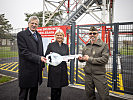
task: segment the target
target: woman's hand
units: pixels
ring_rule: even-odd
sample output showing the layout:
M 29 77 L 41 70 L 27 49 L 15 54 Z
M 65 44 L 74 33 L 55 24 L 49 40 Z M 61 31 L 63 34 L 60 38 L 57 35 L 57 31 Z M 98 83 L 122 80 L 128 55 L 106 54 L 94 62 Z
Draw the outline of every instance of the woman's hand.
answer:
M 80 56 L 79 55 L 78 60 L 82 60 L 84 59 Z

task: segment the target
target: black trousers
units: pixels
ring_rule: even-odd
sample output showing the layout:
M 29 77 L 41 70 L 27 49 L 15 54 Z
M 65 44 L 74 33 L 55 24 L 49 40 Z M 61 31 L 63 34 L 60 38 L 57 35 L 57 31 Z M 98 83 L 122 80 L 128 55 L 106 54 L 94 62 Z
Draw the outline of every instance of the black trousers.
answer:
M 61 93 L 62 89 L 60 88 L 51 88 L 51 100 L 61 100 Z
M 27 97 L 29 93 L 29 100 L 36 100 L 38 89 L 38 85 L 37 87 L 27 88 L 20 88 L 19 96 L 19 100 L 27 100 Z

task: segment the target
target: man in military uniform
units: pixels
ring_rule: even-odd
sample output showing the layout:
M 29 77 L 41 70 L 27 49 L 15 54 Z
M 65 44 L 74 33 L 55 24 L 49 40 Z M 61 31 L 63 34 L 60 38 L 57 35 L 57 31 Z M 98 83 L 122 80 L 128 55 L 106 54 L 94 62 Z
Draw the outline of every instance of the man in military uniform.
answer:
M 91 27 L 90 27 L 89 31 L 89 35 L 90 41 L 83 49 L 82 53 L 83 57 L 80 56 L 78 59 L 82 62 L 86 61 L 86 66 L 84 67 L 85 75 L 85 89 L 88 100 L 94 100 L 96 99 L 95 92 L 95 86 L 97 90 L 99 95 L 102 100 L 109 100 L 109 90 L 106 79 L 105 74 L 106 73 L 105 64 L 107 64 L 109 58 L 109 54 L 108 45 L 105 43 L 100 39 L 98 39 L 98 30 L 93 26 Z

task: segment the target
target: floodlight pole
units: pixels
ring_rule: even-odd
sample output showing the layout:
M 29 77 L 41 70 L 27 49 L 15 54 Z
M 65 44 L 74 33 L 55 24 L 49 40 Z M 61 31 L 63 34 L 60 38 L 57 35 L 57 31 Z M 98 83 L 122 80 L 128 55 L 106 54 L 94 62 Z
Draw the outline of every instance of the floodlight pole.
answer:
M 45 0 L 43 0 L 43 16 L 42 27 L 44 27 L 45 23 Z
M 106 23 L 107 22 L 106 17 L 107 13 L 106 12 L 106 0 L 102 0 L 103 4 L 102 13 L 102 20 Z

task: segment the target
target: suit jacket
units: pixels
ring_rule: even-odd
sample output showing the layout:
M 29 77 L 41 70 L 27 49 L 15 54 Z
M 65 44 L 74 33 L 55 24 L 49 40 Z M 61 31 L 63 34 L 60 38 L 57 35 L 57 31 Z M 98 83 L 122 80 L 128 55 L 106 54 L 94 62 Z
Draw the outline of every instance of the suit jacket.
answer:
M 27 30 L 19 32 L 17 35 L 18 50 L 19 56 L 19 77 L 18 75 L 19 81 L 19 86 L 23 88 L 32 87 L 38 86 L 38 82 L 40 85 L 42 82 L 42 68 L 44 65 L 41 61 L 41 56 L 45 56 L 43 54 L 43 45 L 41 35 L 36 31 L 38 39 L 38 41 L 36 41 L 34 37 L 30 31 L 29 32 L 29 28 L 27 28 Z
M 65 61 L 62 61 L 59 65 L 55 66 L 49 65 L 48 76 L 48 83 L 47 85 L 48 87 L 57 88 L 63 87 L 68 85 L 68 78 L 67 69 L 67 65 Z M 68 55 L 69 55 L 69 50 L 68 45 L 67 45 L 63 43 L 62 43 L 60 47 L 57 41 L 49 44 L 45 54 L 45 56 L 49 54 L 51 53 L 49 52 L 54 52 L 60 54 L 61 56 Z

